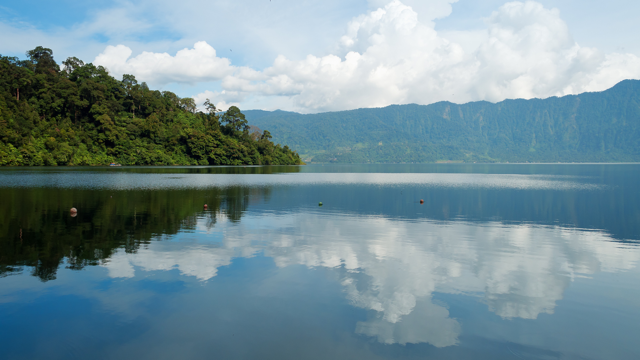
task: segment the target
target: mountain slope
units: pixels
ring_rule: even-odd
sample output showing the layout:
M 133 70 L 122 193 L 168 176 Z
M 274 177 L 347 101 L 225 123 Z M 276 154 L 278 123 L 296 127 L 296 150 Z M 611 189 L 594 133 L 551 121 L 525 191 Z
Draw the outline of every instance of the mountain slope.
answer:
M 274 142 L 285 143 L 298 151 L 308 160 L 319 162 L 333 161 L 342 162 L 407 162 L 458 161 L 640 161 L 640 80 L 626 80 L 603 92 L 529 100 L 506 100 L 495 104 L 482 101 L 460 105 L 447 102 L 441 102 L 429 105 L 393 105 L 388 107 L 304 115 L 296 113 L 278 111 L 270 112 L 253 110 L 244 112 L 249 123 L 276 134 Z

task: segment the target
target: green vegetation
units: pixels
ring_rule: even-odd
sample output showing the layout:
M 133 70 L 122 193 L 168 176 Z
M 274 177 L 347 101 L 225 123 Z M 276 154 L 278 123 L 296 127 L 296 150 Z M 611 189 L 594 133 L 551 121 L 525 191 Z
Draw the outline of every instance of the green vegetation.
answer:
M 26 53 L 29 60 L 0 56 L 0 165 L 11 166 L 30 165 L 105 165 L 111 163 L 130 165 L 272 165 L 302 164 L 300 157 L 287 146 L 274 145 L 269 132 L 250 131 L 247 121 L 238 108 L 233 106 L 224 113 L 219 113 L 213 104 L 206 102 L 208 113 L 198 112 L 193 98 L 180 98 L 171 92 L 151 91 L 144 82 L 139 85 L 133 75 L 124 75 L 122 81 L 113 78 L 104 67 L 86 64 L 74 57 L 64 60 L 62 69 L 55 61 L 51 49 L 39 47 Z
M 396 105 L 380 108 L 304 115 L 290 112 L 245 111 L 247 118 L 252 124 L 275 133 L 274 140 L 288 143 L 301 153 L 304 160 L 313 162 L 380 163 L 457 161 L 474 162 L 640 162 L 640 80 L 627 80 L 604 92 L 528 100 L 508 100 L 497 103 L 475 102 L 461 105 L 445 102 L 428 105 Z

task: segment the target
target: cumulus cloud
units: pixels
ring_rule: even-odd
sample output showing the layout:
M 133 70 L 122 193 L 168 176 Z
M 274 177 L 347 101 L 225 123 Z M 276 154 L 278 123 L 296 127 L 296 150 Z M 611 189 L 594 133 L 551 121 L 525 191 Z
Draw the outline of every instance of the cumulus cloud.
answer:
M 175 55 L 145 52 L 131 59 L 131 50 L 124 46 L 108 47 L 95 61 L 117 73 L 129 72 L 153 83 L 219 81 L 221 90 L 198 94 L 195 98 L 199 103 L 208 97 L 223 107 L 232 104 L 250 108 L 252 104 L 265 103 L 264 99 L 280 99 L 271 103 L 285 106 L 287 110 L 310 112 L 384 106 L 391 104 L 412 103 L 426 104 L 446 100 L 462 103 L 479 100 L 498 101 L 508 98 L 526 98 L 558 96 L 589 91 L 601 91 L 626 78 L 640 78 L 640 59 L 637 55 L 616 53 L 606 54 L 597 49 L 579 46 L 557 9 L 549 9 L 534 1 L 506 3 L 488 17 L 484 31 L 438 33 L 433 20 L 450 15 L 455 0 L 405 1 L 394 0 L 389 2 L 369 0 L 373 10 L 354 18 L 347 24 L 344 34 L 336 40 L 335 51 L 325 56 L 309 55 L 300 59 L 290 59 L 283 55 L 277 56 L 271 65 L 261 70 L 232 66 L 228 59 L 217 57 L 214 49 L 204 42 L 197 42 L 193 49 L 183 49 Z M 476 43 L 459 40 L 472 38 Z
M 231 65 L 229 59 L 217 57 L 215 49 L 205 42 L 196 42 L 192 49 L 184 49 L 177 52 L 174 57 L 166 53 L 160 53 L 144 52 L 137 56 L 130 58 L 132 51 L 129 47 L 123 45 L 107 46 L 105 50 L 95 58 L 94 63 L 105 67 L 116 76 L 124 74 L 133 74 L 145 81 L 161 85 L 174 82 L 183 83 L 193 83 L 220 80 L 233 73 L 236 68 Z
M 411 7 L 419 16 L 421 21 L 428 22 L 449 16 L 452 12 L 452 8 L 451 4 L 458 2 L 458 0 L 404 0 L 403 3 Z M 389 3 L 389 0 L 368 0 L 369 6 L 374 9 L 382 8 Z
M 462 46 L 446 39 L 435 31 L 433 24 L 420 22 L 414 9 L 396 0 L 381 8 L 356 18 L 348 25 L 346 34 L 340 39 L 341 48 L 347 54 L 342 58 L 331 54 L 321 58 L 311 56 L 297 62 L 279 58 L 264 72 L 271 78 L 285 78 L 289 91 L 299 91 L 292 98 L 296 107 L 305 111 L 335 110 L 388 105 L 395 103 L 415 103 L 426 104 L 444 100 L 463 102 L 479 100 L 499 101 L 508 98 L 528 98 L 570 94 L 588 91 L 603 90 L 626 78 L 640 78 L 640 58 L 634 55 L 611 54 L 606 55 L 596 49 L 580 47 L 572 38 L 568 28 L 556 9 L 548 9 L 533 1 L 507 3 L 491 15 L 487 21 L 487 37 L 474 52 L 465 51 Z

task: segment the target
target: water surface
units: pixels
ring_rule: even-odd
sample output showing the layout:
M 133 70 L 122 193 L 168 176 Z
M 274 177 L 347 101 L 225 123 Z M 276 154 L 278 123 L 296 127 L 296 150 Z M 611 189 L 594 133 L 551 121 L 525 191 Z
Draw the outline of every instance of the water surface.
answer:
M 15 168 L 0 170 L 0 337 L 1 358 L 217 359 L 640 359 L 640 295 L 638 266 L 640 235 L 640 164 L 592 165 L 563 164 L 531 165 L 436 164 L 432 165 L 348 165 L 289 167 L 229 167 Z M 69 208 L 76 207 L 79 215 L 70 217 Z

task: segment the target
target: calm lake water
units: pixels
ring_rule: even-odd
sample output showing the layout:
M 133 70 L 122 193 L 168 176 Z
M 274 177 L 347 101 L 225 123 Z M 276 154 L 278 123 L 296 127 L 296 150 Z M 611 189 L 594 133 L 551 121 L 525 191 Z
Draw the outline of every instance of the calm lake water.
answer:
M 8 168 L 0 170 L 0 359 L 540 359 L 640 359 L 640 189 L 640 165 L 510 165 L 440 164 L 436 165 L 366 165 L 283 167 Z M 78 209 L 77 217 L 69 216 L 72 206 Z

